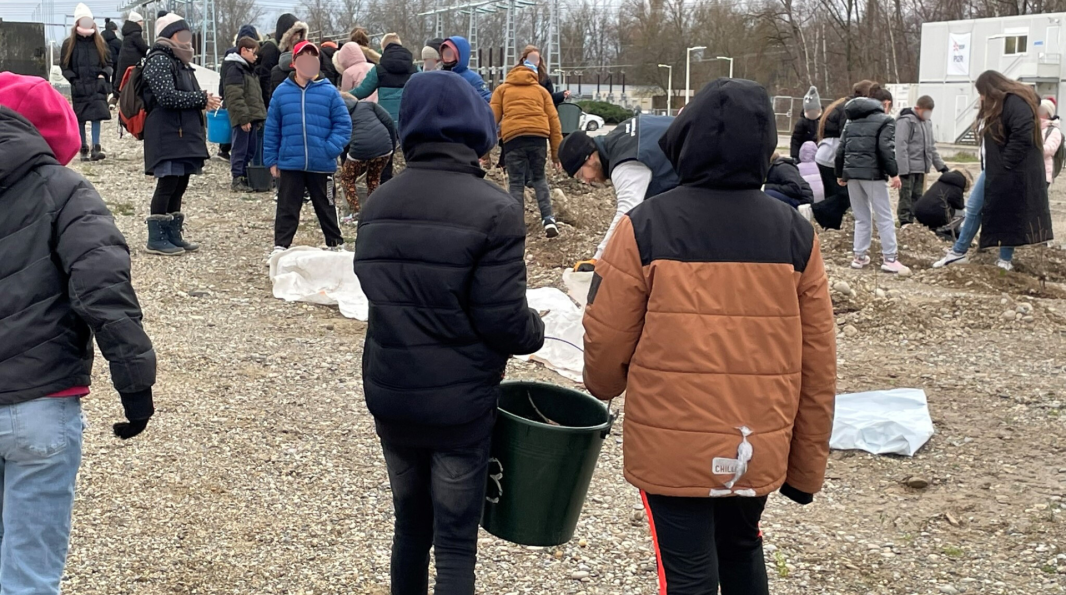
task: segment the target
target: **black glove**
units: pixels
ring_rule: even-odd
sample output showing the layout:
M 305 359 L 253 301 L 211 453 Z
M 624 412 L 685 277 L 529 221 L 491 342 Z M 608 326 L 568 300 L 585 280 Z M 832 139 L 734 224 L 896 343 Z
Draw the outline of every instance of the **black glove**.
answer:
M 149 420 L 154 413 L 153 399 L 151 389 L 132 393 L 120 393 L 121 399 L 128 422 L 117 423 L 113 425 L 114 434 L 124 440 L 132 438 L 143 432 L 146 428 Z
M 949 172 L 949 168 L 945 166 L 938 171 L 942 174 L 945 174 Z
M 780 488 L 780 493 L 788 498 L 801 505 L 806 505 L 813 502 L 813 495 L 799 490 L 786 483 Z

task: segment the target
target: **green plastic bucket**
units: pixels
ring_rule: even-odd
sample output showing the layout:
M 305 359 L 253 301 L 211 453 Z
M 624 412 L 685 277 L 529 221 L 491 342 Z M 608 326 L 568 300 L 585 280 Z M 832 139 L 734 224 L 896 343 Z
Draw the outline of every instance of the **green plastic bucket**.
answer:
M 614 419 L 607 406 L 589 395 L 553 385 L 533 382 L 512 382 L 502 384 L 498 418 L 494 429 L 486 500 L 481 524 L 490 534 L 517 544 L 533 546 L 563 545 L 573 537 L 604 439 L 609 435 Z

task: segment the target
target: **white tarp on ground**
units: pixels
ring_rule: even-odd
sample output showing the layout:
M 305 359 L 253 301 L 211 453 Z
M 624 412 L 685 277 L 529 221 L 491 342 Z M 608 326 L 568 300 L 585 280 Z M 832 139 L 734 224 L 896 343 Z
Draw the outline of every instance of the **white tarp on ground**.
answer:
M 296 247 L 272 256 L 269 265 L 274 297 L 289 301 L 296 301 L 327 305 L 338 305 L 341 313 L 346 317 L 366 321 L 368 317 L 368 301 L 353 270 L 353 254 L 349 252 L 329 252 L 310 247 Z M 531 308 L 544 314 L 546 341 L 543 349 L 522 359 L 539 361 L 563 376 L 578 382 L 582 380 L 583 356 L 581 349 L 583 331 L 581 325 L 582 310 L 565 293 L 553 288 L 540 288 L 527 291 L 527 299 Z
M 836 398 L 836 411 L 830 446 L 838 450 L 862 450 L 877 454 L 895 454 L 913 456 L 935 433 L 924 391 L 917 389 L 897 389 L 840 395 Z M 363 321 L 368 319 L 368 302 L 353 271 L 353 254 L 349 252 L 329 252 L 309 247 L 296 247 L 270 257 L 270 274 L 274 296 L 280 299 L 338 306 L 342 315 Z M 538 361 L 572 381 L 581 382 L 583 366 L 583 335 L 582 320 L 585 298 L 592 273 L 567 273 L 562 276 L 570 296 L 555 288 L 540 288 L 527 291 L 528 304 L 543 315 L 546 339 L 543 349 L 521 359 Z
M 895 454 L 912 456 L 934 435 L 934 427 L 929 413 L 926 395 L 922 389 L 896 389 L 838 395 L 836 399 L 836 407 L 830 447 L 837 450 L 862 450 L 876 454 Z

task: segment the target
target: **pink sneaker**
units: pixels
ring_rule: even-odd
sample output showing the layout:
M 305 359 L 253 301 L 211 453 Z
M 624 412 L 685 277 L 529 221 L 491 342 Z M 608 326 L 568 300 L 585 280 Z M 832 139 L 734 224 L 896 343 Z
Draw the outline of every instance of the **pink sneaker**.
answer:
M 887 273 L 896 274 L 900 276 L 908 276 L 912 273 L 910 269 L 897 260 L 891 261 L 884 261 L 881 266 L 881 270 Z
M 871 261 L 869 255 L 856 255 L 853 260 L 850 266 L 854 269 L 862 269 L 869 265 Z

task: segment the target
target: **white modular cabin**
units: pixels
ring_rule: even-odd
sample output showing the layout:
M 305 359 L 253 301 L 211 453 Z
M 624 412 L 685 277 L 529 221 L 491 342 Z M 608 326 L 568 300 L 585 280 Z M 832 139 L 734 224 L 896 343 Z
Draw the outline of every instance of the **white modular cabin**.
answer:
M 1066 13 L 1050 13 L 968 20 L 926 23 L 922 25 L 918 95 L 931 95 L 936 105 L 932 119 L 936 142 L 973 144 L 972 128 L 978 105 L 978 95 L 974 87 L 977 77 L 986 70 L 997 70 L 1009 77 L 1034 86 L 1040 97 L 1053 97 L 1059 102 L 1066 79 L 1063 57 L 1063 25 Z

